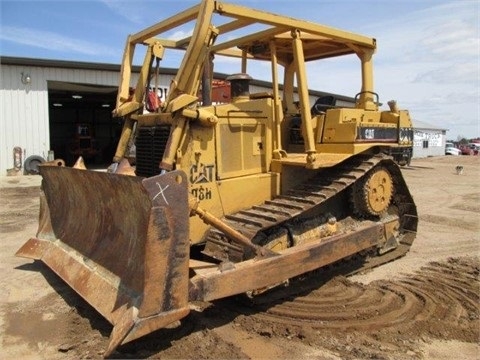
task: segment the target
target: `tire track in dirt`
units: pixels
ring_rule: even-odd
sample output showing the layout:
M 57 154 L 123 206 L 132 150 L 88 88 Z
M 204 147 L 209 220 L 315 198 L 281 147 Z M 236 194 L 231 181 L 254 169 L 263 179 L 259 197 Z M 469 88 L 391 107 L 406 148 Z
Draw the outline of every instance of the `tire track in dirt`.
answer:
M 334 278 L 321 287 L 290 300 L 278 303 L 262 305 L 260 310 L 248 317 L 241 316 L 235 320 L 244 328 L 251 329 L 267 337 L 286 336 L 306 341 L 331 350 L 346 358 L 371 356 L 385 358 L 404 356 L 414 358 L 422 356 L 414 342 L 420 340 L 427 342 L 431 339 L 456 340 L 474 343 L 478 342 L 478 329 L 480 325 L 480 305 L 479 258 L 462 258 L 431 263 L 412 276 L 393 281 L 381 280 L 365 285 L 352 282 L 343 276 Z

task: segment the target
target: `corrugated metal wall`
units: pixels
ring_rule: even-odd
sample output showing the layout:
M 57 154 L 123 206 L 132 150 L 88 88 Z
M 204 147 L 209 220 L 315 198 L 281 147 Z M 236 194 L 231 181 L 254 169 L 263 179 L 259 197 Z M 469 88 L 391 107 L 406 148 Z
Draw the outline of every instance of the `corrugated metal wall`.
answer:
M 13 167 L 13 148 L 18 145 L 23 151 L 23 161 L 30 155 L 40 155 L 46 160 L 50 149 L 49 138 L 48 80 L 69 82 L 116 86 L 118 82 L 118 73 L 107 71 L 81 70 L 56 68 L 9 65 L 2 64 L 1 69 L 0 112 L 0 139 L 1 143 L 0 160 L 0 174 L 4 175 L 6 170 Z M 22 73 L 31 77 L 31 84 L 22 84 Z
M 13 148 L 18 145 L 24 150 L 24 157 L 32 155 L 40 155 L 46 157 L 48 153 L 48 133 L 49 129 L 48 118 L 48 98 L 47 85 L 44 73 L 45 69 L 17 66 L 1 65 L 0 113 L 0 134 L 1 138 L 0 165 L 0 174 L 5 175 L 6 169 L 13 167 Z M 32 80 L 30 84 L 22 84 L 22 73 L 30 75 Z
M 28 156 L 37 155 L 47 159 L 50 148 L 48 91 L 48 81 L 54 81 L 109 86 L 118 86 L 119 72 L 113 71 L 30 66 L 2 64 L 0 70 L 0 176 L 5 175 L 7 170 L 14 167 L 13 149 L 16 145 L 23 149 L 22 164 Z M 167 87 L 172 79 L 172 75 L 161 75 L 159 81 L 161 85 Z M 31 77 L 31 84 L 22 84 L 22 73 Z M 138 74 L 133 74 L 131 84 L 135 86 Z

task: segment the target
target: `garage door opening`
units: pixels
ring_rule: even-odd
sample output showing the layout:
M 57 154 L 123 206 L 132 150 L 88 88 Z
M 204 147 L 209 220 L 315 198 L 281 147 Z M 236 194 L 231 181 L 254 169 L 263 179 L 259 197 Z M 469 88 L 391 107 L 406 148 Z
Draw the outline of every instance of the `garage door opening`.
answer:
M 79 156 L 83 157 L 88 166 L 95 167 L 104 167 L 111 163 L 122 128 L 122 119 L 113 118 L 111 114 L 115 106 L 117 91 L 116 87 L 103 86 L 88 84 L 83 84 L 53 81 L 48 81 L 49 107 L 50 148 L 55 152 L 55 158 L 63 158 L 68 166 L 72 166 Z

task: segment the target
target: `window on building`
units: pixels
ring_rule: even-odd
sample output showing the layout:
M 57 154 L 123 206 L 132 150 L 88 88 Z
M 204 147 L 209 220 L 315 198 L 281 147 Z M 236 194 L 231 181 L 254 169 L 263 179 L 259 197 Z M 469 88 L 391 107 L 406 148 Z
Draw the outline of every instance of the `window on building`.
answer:
M 425 149 L 429 147 L 429 141 L 427 140 L 423 140 L 423 148 Z

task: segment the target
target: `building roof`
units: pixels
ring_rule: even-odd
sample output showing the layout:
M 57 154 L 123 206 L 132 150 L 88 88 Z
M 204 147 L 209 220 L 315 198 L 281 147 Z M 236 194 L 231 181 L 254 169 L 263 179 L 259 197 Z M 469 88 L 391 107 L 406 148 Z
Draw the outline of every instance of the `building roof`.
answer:
M 0 64 L 5 65 L 21 65 L 26 66 L 49 67 L 72 69 L 98 70 L 103 71 L 112 71 L 119 72 L 121 68 L 119 64 L 95 63 L 90 62 L 68 61 L 64 60 L 44 59 L 25 58 L 17 57 L 0 56 Z M 139 66 L 134 70 L 139 71 L 140 67 Z
M 434 130 L 441 130 L 445 131 L 449 129 L 444 128 L 421 121 L 417 120 L 412 120 L 413 124 L 413 127 L 417 129 Z

